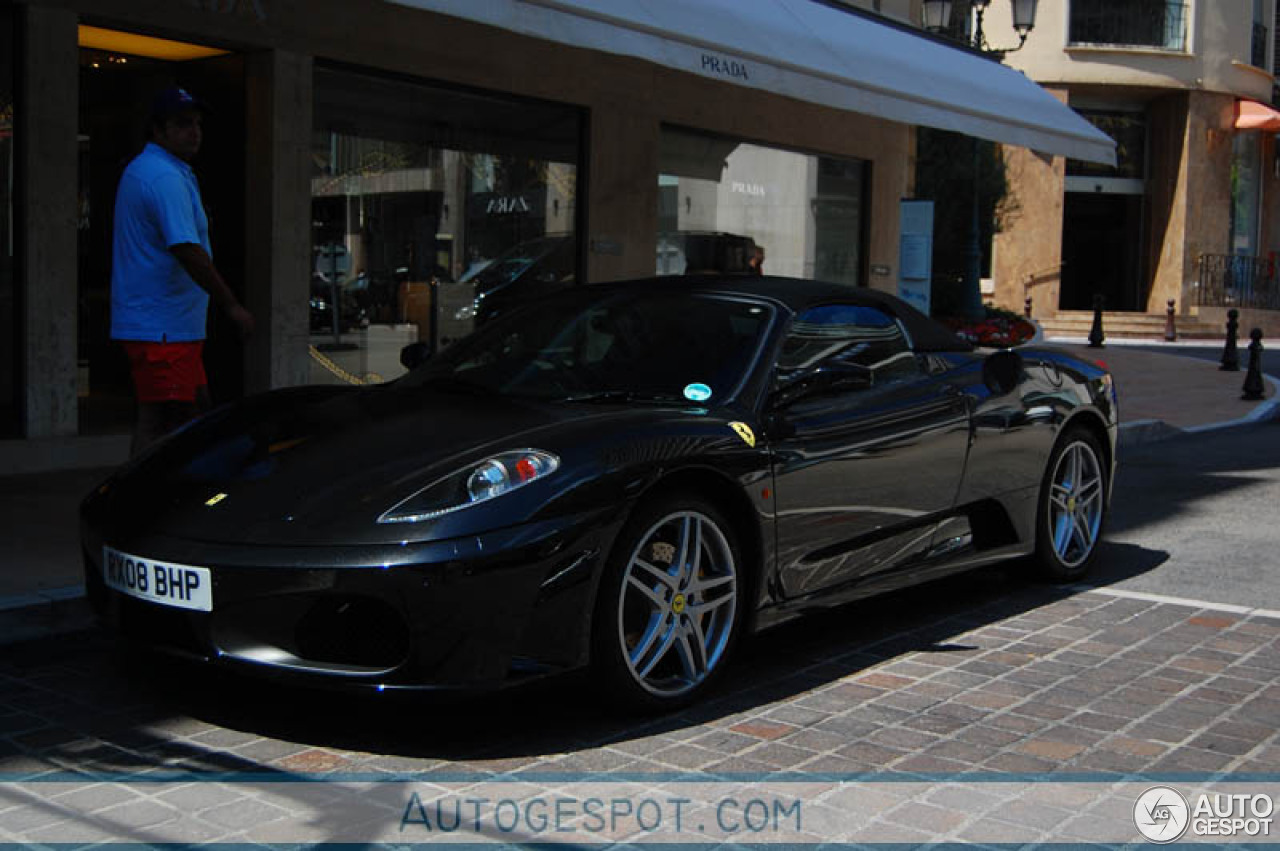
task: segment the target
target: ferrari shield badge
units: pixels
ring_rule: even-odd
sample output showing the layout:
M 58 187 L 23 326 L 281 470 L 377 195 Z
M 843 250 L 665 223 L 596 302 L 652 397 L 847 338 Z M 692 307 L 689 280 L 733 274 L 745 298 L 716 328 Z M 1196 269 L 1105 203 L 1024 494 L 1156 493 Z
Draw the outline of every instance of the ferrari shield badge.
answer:
M 754 447 L 756 442 L 755 436 L 751 428 L 745 423 L 735 421 L 728 424 L 748 446 Z

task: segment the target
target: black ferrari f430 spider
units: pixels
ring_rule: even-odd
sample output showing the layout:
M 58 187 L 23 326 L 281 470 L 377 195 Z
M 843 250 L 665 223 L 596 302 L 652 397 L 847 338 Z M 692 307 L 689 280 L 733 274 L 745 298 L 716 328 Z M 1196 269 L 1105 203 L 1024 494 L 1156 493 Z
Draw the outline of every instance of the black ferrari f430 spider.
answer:
M 590 665 L 612 694 L 633 705 L 666 709 L 699 698 L 725 668 L 740 637 L 799 614 L 1010 558 L 1060 581 L 1082 576 L 1097 548 L 1110 497 L 1117 431 L 1115 387 L 1104 368 L 1047 347 L 977 352 L 911 306 L 874 290 L 785 278 L 688 277 L 575 287 L 511 309 L 393 382 L 367 387 L 314 386 L 274 391 L 219 408 L 163 441 L 98 487 L 82 504 L 81 524 L 88 593 L 105 620 L 133 639 L 202 662 L 280 676 L 366 688 L 480 689 Z

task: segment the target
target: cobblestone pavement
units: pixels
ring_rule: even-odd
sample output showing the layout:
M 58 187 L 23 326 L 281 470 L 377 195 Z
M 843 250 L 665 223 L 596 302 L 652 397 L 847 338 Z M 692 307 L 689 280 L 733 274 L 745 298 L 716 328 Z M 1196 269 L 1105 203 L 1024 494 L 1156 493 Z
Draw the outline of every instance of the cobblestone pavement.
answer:
M 422 783 L 449 794 L 495 782 L 532 790 L 625 781 L 652 790 L 670 782 L 710 782 L 721 796 L 746 784 L 765 791 L 775 780 L 808 810 L 787 841 L 1136 841 L 1132 797 L 1152 783 L 1258 782 L 1253 791 L 1280 788 L 1280 618 L 1128 596 L 1103 589 L 1065 589 L 1023 583 L 1006 567 L 827 612 L 773 631 L 745 644 L 726 685 L 711 701 L 676 715 L 654 719 L 621 717 L 600 710 L 586 678 L 565 678 L 495 695 L 462 700 L 301 692 L 199 672 L 131 653 L 97 631 L 0 648 L 0 840 L 21 842 L 168 841 L 345 841 L 363 837 L 405 841 L 406 802 Z M 640 838 L 683 838 L 669 824 Z M 858 787 L 857 807 L 842 805 L 840 793 Z

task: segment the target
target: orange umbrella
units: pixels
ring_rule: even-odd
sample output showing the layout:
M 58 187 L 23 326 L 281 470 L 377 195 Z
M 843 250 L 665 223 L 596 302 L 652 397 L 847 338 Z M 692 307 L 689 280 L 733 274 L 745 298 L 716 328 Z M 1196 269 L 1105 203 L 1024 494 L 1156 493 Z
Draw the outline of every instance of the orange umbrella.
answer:
M 1235 128 L 1240 129 L 1280 132 L 1280 111 L 1259 102 L 1254 101 L 1238 100 L 1236 106 L 1236 113 Z

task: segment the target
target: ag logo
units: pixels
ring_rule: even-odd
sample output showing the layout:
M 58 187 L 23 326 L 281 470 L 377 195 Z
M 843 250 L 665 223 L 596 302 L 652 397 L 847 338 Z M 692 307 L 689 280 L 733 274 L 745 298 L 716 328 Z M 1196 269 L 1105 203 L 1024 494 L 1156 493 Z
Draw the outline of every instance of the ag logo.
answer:
M 728 424 L 748 446 L 754 447 L 756 442 L 754 433 L 750 427 L 744 423 L 735 421 Z
M 1135 825 L 1145 838 L 1151 842 L 1163 844 L 1175 841 L 1182 837 L 1188 826 L 1190 808 L 1185 798 L 1177 791 L 1169 787 L 1157 786 L 1144 791 L 1135 802 L 1133 813 Z

